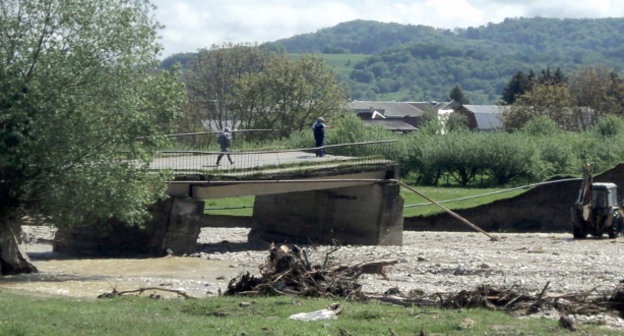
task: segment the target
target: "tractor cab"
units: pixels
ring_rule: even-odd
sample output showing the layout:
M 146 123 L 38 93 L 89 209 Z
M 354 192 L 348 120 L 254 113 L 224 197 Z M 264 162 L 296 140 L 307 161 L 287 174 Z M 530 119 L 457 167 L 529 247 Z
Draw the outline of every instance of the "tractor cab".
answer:
M 617 185 L 613 183 L 592 183 L 592 197 L 591 204 L 594 209 L 606 209 L 619 208 L 617 197 Z

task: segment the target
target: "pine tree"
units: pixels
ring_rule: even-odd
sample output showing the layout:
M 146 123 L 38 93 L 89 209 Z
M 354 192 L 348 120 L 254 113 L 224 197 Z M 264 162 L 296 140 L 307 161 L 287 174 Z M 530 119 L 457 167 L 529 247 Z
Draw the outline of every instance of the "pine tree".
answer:
M 465 96 L 463 91 L 461 87 L 457 84 L 456 84 L 450 92 L 449 95 L 449 99 L 450 99 L 461 105 L 470 104 L 469 99 Z

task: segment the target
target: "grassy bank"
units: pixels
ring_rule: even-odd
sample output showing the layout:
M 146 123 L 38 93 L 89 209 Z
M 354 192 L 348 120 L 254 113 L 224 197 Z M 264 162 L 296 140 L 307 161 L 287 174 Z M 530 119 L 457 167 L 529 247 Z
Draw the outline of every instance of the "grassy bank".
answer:
M 447 310 L 389 305 L 377 303 L 365 304 L 344 301 L 344 310 L 337 320 L 307 322 L 288 320 L 291 314 L 322 309 L 334 301 L 323 299 L 302 299 L 290 297 L 250 298 L 223 297 L 192 300 L 157 300 L 145 298 L 89 299 L 80 299 L 40 297 L 6 291 L 1 291 L 0 296 L 0 335 L 160 335 L 368 335 L 418 335 L 422 330 L 429 335 L 570 335 L 568 331 L 559 327 L 557 321 L 541 319 L 519 319 L 503 313 L 479 309 Z M 592 327 L 581 327 L 580 334 L 614 335 L 619 334 Z
M 254 200 L 254 196 L 247 196 L 243 197 L 205 200 L 206 213 L 217 215 L 248 216 L 252 216 L 252 208 Z M 440 201 L 460 198 L 490 193 L 502 190 L 504 188 L 481 188 L 435 187 L 415 186 L 416 189 L 435 200 Z M 484 204 L 490 203 L 496 200 L 513 197 L 525 191 L 524 189 L 514 191 L 491 195 L 474 199 L 443 204 L 447 207 L 453 209 L 460 209 L 473 207 Z M 422 215 L 424 216 L 442 212 L 437 206 L 429 205 L 430 206 L 409 207 L 404 209 L 404 216 L 409 217 Z M 425 203 L 427 201 L 413 192 L 403 189 L 401 194 L 405 201 L 405 205 Z M 230 208 L 232 209 L 214 210 L 209 210 L 212 208 Z

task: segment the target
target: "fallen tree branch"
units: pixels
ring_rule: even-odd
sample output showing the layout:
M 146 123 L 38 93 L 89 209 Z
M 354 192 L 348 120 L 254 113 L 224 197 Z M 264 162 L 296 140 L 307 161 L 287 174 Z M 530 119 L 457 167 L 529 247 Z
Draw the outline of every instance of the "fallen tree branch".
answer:
M 157 287 L 141 287 L 143 288 L 133 289 L 135 290 L 118 291 L 114 289 L 110 292 L 101 294 L 96 298 L 113 298 L 122 296 L 127 295 L 131 295 L 136 294 L 139 296 L 147 291 L 160 291 L 174 293 L 186 299 L 192 299 L 196 298 L 187 294 L 183 291 L 172 289 L 163 288 Z

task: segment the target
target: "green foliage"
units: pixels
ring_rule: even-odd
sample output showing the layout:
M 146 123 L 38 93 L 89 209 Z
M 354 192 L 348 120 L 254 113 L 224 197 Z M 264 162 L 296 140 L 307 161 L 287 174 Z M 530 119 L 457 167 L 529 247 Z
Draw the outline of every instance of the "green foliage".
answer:
M 574 131 L 582 130 L 586 129 L 592 125 L 592 114 L 590 110 L 584 107 L 577 106 L 574 97 L 570 88 L 567 84 L 560 83 L 552 84 L 535 82 L 531 87 L 530 91 L 518 98 L 515 103 L 504 115 L 504 126 L 507 130 L 511 130 L 523 127 L 531 119 L 536 116 L 546 116 L 555 122 L 562 129 Z
M 326 119 L 326 123 L 329 127 L 325 132 L 325 145 L 374 141 L 381 140 L 390 140 L 400 138 L 400 136 L 391 132 L 380 126 L 376 125 L 366 124 L 354 114 L 346 111 L 344 114 L 334 119 Z M 399 142 L 394 144 L 388 145 L 387 149 L 381 154 L 378 146 L 361 146 L 332 149 L 332 153 L 340 155 L 381 155 L 388 159 L 399 161 L 405 156 L 406 148 L 404 142 Z M 286 141 L 286 147 L 291 148 L 309 148 L 314 147 L 314 142 L 313 133 L 311 127 L 313 120 L 309 124 L 310 128 L 292 134 Z
M 524 133 L 530 136 L 544 136 L 555 135 L 559 132 L 559 128 L 557 124 L 553 120 L 547 116 L 542 115 L 538 115 L 531 118 L 524 124 L 520 130 Z
M 618 18 L 604 19 L 574 19 L 521 18 L 505 20 L 501 23 L 452 31 L 421 26 L 389 24 L 361 20 L 343 23 L 331 28 L 323 29 L 313 34 L 305 34 L 277 41 L 288 52 L 322 52 L 326 46 L 345 48 L 351 52 L 372 55 L 369 59 L 354 65 L 352 76 L 355 80 L 345 82 L 354 99 L 405 100 L 444 100 L 444 92 L 458 82 L 476 104 L 496 103 L 507 84 L 503 101 L 511 105 L 517 96 L 526 91 L 526 75 L 518 79 L 518 85 L 506 83 L 504 78 L 510 78 L 523 70 L 555 64 L 560 69 L 537 74 L 544 79 L 565 81 L 562 71 L 568 72 L 585 65 L 605 64 L 615 69 L 616 73 L 622 71 L 624 38 L 618 32 L 624 29 L 624 19 Z M 388 79 L 396 80 L 401 85 L 387 92 L 381 83 Z M 388 70 L 371 80 L 365 73 L 373 73 L 382 65 Z
M 514 75 L 508 83 L 504 86 L 501 100 L 505 104 L 511 105 L 515 103 L 516 99 L 524 94 L 530 90 L 531 83 L 534 78 L 533 71 L 528 75 L 521 71 L 519 71 Z
M 566 82 L 563 72 L 569 73 L 582 67 L 603 64 L 613 69 L 614 74 L 622 73 L 624 66 L 624 37 L 620 33 L 624 28 L 624 18 L 587 19 L 517 18 L 507 19 L 501 23 L 463 29 L 448 30 L 429 27 L 359 20 L 344 23 L 309 34 L 298 35 L 262 45 L 264 49 L 297 54 L 302 53 L 347 52 L 370 55 L 365 59 L 354 58 L 349 54 L 323 54 L 324 58 L 344 58 L 339 67 L 335 67 L 342 81 L 342 85 L 350 94 L 352 99 L 411 101 L 445 100 L 449 88 L 459 83 L 473 104 L 492 104 L 501 100 L 507 104 L 513 104 L 515 99 L 527 91 L 528 80 L 534 77 L 549 81 Z M 528 69 L 545 69 L 543 73 L 533 74 Z M 186 55 L 175 56 L 184 64 Z M 172 60 L 165 60 L 164 66 L 171 64 Z M 549 65 L 556 67 L 550 72 Z
M 605 138 L 605 142 L 609 140 L 607 139 L 624 135 L 624 122 L 621 117 L 613 115 L 604 115 L 599 118 L 597 122 L 591 130 L 596 134 L 597 137 Z
M 155 201 L 164 187 L 163 178 L 147 172 L 153 149 L 163 145 L 166 139 L 160 135 L 169 132 L 171 123 L 184 99 L 182 85 L 176 80 L 178 73 L 157 71 L 155 62 L 159 49 L 156 42 L 158 26 L 150 16 L 151 4 L 141 0 L 113 0 L 106 2 L 88 0 L 70 1 L 51 0 L 47 1 L 24 0 L 17 2 L 0 2 L 0 158 L 0 217 L 15 213 L 19 209 L 47 215 L 54 224 L 65 225 L 89 219 L 114 217 L 130 222 L 140 222 L 145 214 L 145 206 Z
M 341 107 L 345 104 L 346 98 L 334 74 L 325 64 L 322 58 L 312 55 L 301 56 L 296 59 L 258 47 L 242 45 L 226 45 L 200 52 L 191 71 L 186 78 L 189 88 L 191 104 L 188 110 L 189 114 L 198 110 L 207 111 L 196 119 L 209 120 L 221 128 L 234 125 L 243 129 L 274 129 L 273 133 L 263 133 L 263 135 L 281 138 L 287 137 L 293 132 L 307 128 L 309 120 L 321 115 L 330 117 L 338 114 Z
M 465 95 L 460 85 L 456 84 L 450 92 L 449 95 L 449 100 L 452 100 L 456 102 L 461 105 L 470 104 L 469 100 Z
M 321 52 L 328 46 L 335 48 L 342 48 L 354 54 L 375 54 L 387 48 L 413 41 L 416 36 L 427 41 L 434 41 L 450 34 L 448 30 L 439 29 L 423 26 L 403 25 L 395 23 L 385 23 L 362 20 L 357 20 L 343 23 L 331 28 L 322 29 L 313 34 L 304 34 L 266 44 L 268 46 L 279 44 L 289 53 L 306 53 Z

